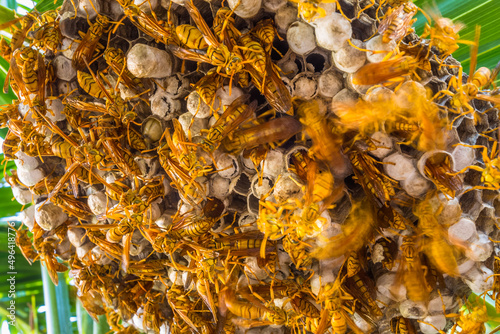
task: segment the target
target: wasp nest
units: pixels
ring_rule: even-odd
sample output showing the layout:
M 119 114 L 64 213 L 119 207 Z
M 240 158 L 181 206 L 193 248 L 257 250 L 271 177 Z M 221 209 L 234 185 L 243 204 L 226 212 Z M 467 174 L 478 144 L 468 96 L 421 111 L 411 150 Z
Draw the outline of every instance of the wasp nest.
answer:
M 483 298 L 468 306 L 472 314 L 457 311 L 469 293 L 491 296 L 499 309 L 499 263 L 496 246 L 500 180 L 498 161 L 498 93 L 488 90 L 493 80 L 490 70 L 481 68 L 468 78 L 450 54 L 457 48 L 459 24 L 443 18 L 428 23 L 422 36 L 416 36 L 411 27 L 417 8 L 411 1 L 336 1 L 330 4 L 311 1 L 244 0 L 228 2 L 229 8 L 218 1 L 81 1 L 65 1 L 59 11 L 29 14 L 20 21 L 31 46 L 23 46 L 23 38 L 2 43 L 2 56 L 11 62 L 11 86 L 20 98 L 2 109 L 1 123 L 9 128 L 3 147 L 6 159 L 17 162 L 8 179 L 20 204 L 34 203 L 22 212 L 23 221 L 32 233 L 19 229 L 17 241 L 28 261 L 41 260 L 57 284 L 57 273 L 70 269 L 80 300 L 92 316 L 106 314 L 112 330 L 132 332 L 134 327 L 147 333 L 240 332 L 284 333 L 289 331 L 346 333 L 346 326 L 356 333 L 442 333 L 449 328 L 482 328 L 488 319 Z

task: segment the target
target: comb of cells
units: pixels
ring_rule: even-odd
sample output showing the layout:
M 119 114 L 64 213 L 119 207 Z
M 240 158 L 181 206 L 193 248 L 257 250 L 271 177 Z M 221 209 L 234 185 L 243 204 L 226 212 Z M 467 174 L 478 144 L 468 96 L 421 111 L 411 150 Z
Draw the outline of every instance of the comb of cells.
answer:
M 57 273 L 69 271 L 84 307 L 94 318 L 105 313 L 112 330 L 118 333 L 231 333 L 249 330 L 261 332 L 412 333 L 485 333 L 485 296 L 491 297 L 500 311 L 497 209 L 499 205 L 500 167 L 498 160 L 498 109 L 500 95 L 493 85 L 498 69 L 476 68 L 480 28 L 472 42 L 460 38 L 461 23 L 441 17 L 435 9 L 423 11 L 428 21 L 421 37 L 411 29 L 419 8 L 410 1 L 228 1 L 74 1 L 65 1 L 60 9 L 45 13 L 32 12 L 2 26 L 12 30 L 12 38 L 0 40 L 1 56 L 11 63 L 5 88 L 10 86 L 19 99 L 1 107 L 0 123 L 9 130 L 2 147 L 6 160 L 15 160 L 18 169 L 4 172 L 17 201 L 25 206 L 16 241 L 29 263 L 40 260 L 57 284 Z M 471 45 L 470 77 L 452 56 L 460 43 Z M 467 314 L 459 309 L 472 291 L 480 297 Z

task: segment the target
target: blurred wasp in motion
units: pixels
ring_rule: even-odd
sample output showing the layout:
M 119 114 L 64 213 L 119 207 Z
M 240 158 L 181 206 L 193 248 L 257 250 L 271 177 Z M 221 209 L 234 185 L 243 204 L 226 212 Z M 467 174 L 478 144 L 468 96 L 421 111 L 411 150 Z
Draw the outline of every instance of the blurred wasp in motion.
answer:
M 260 145 L 268 144 L 272 146 L 277 145 L 274 143 L 284 142 L 301 131 L 302 127 L 299 121 L 291 117 L 281 117 L 247 129 L 238 130 L 234 132 L 231 138 L 227 137 L 223 139 L 222 144 L 226 151 L 233 154 L 240 152 L 245 149 L 255 148 Z
M 397 7 L 389 9 L 389 10 L 384 19 L 380 24 L 378 30 L 379 34 L 383 35 L 382 39 L 384 43 L 388 43 L 392 40 L 399 43 L 402 38 L 407 35 L 408 31 L 416 20 L 412 17 L 417 13 L 418 7 L 410 1 L 407 1 Z
M 416 75 L 416 71 L 419 65 L 419 61 L 411 56 L 403 56 L 399 55 L 390 59 L 382 61 L 378 63 L 370 63 L 365 65 L 361 68 L 353 75 L 352 82 L 357 85 L 373 85 L 381 83 L 388 85 L 404 81 L 409 76 Z
M 498 97 L 478 93 L 482 87 L 489 85 L 492 75 L 491 70 L 485 67 L 481 67 L 476 72 L 477 56 L 479 44 L 480 26 L 476 26 L 475 42 L 472 42 L 470 68 L 469 73 L 471 73 L 467 80 L 467 83 L 463 84 L 463 69 L 460 65 L 458 76 L 452 76 L 449 81 L 448 88 L 440 91 L 433 97 L 433 101 L 439 99 L 445 96 L 449 96 L 452 99 L 448 102 L 453 112 L 459 114 L 452 120 L 451 125 L 453 125 L 460 117 L 471 114 L 474 118 L 475 122 L 477 122 L 479 117 L 474 109 L 470 104 L 472 100 L 476 99 L 491 102 L 495 104 L 500 102 Z M 451 91 L 452 87 L 455 92 Z

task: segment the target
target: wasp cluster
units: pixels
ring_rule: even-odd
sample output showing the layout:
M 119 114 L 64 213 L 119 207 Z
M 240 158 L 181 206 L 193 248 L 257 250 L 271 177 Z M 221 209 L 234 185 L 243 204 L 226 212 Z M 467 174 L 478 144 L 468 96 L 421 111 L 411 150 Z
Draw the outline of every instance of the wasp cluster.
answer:
M 477 42 L 459 40 L 460 25 L 431 12 L 421 37 L 411 27 L 418 9 L 411 1 L 228 0 L 229 8 L 219 1 L 193 1 L 69 0 L 57 11 L 31 13 L 14 21 L 11 42 L 1 41 L 1 55 L 11 63 L 8 82 L 19 99 L 2 108 L 0 120 L 9 130 L 2 147 L 7 160 L 15 160 L 17 167 L 7 178 L 19 203 L 31 205 L 21 213 L 25 227 L 18 230 L 17 243 L 28 261 L 42 260 L 55 284 L 59 273 L 69 270 L 84 306 L 93 317 L 105 314 L 112 329 L 120 333 L 147 332 L 176 333 L 251 332 L 418 333 L 484 333 L 488 318 L 484 296 L 491 296 L 500 312 L 500 258 L 495 256 L 500 180 L 498 153 L 498 91 L 490 90 L 497 71 L 472 66 L 470 78 L 463 74 L 462 67 L 451 56 L 461 42 L 471 44 L 475 61 Z M 457 310 L 471 291 L 481 297 L 469 305 L 470 313 Z

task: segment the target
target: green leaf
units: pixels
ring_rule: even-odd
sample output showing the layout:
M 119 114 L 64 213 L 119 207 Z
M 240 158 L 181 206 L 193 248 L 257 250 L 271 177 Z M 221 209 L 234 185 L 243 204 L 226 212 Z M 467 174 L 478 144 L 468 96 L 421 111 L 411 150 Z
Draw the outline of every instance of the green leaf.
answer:
M 42 276 L 43 284 L 44 298 L 46 309 L 46 313 L 47 333 L 61 333 L 60 323 L 59 322 L 57 308 L 57 301 L 55 285 L 53 283 L 46 268 L 40 264 L 42 268 Z
M 15 13 L 13 10 L 3 6 L 0 6 L 0 24 L 2 24 L 10 21 L 15 19 Z
M 57 306 L 57 310 L 60 328 L 65 328 L 63 329 L 71 328 L 70 315 L 71 315 L 69 297 L 68 286 L 66 282 L 64 273 L 58 273 L 59 280 L 59 284 L 55 287 Z
M 16 201 L 12 201 L 13 196 L 12 191 L 12 189 L 8 187 L 2 187 L 4 188 L 0 188 L 0 214 L 4 217 L 14 216 L 17 213 L 21 211 L 22 205 L 20 204 Z
M 6 75 L 8 71 L 9 67 L 9 63 L 4 59 L 0 57 L 0 83 L 2 86 L 6 79 Z M 0 105 L 13 103 L 11 102 L 16 99 L 17 99 L 16 95 L 13 93 L 11 89 L 10 88 L 8 94 L 6 94 L 0 93 Z
M 50 0 L 40 0 L 35 7 L 35 9 L 41 13 L 45 12 L 46 11 L 55 9 L 62 5 L 63 1 L 64 0 L 56 0 L 58 1 Z
M 33 321 L 34 333 L 32 334 L 37 334 L 39 333 L 38 326 L 38 315 L 36 305 L 36 297 L 37 296 L 33 295 L 31 297 L 31 311 L 33 315 Z
M 17 4 L 16 0 L 6 0 L 7 6 L 9 8 L 15 10 L 17 9 Z
M 3 169 L 4 167 L 7 172 L 8 172 L 12 169 L 16 169 L 17 167 L 14 161 L 7 161 L 7 166 L 2 166 Z M 4 129 L 0 129 L 0 136 L 1 138 L 5 138 L 4 134 L 8 133 L 7 132 L 7 128 L 2 128 Z M 4 159 L 4 154 L 0 154 L 0 161 L 3 161 Z
M 15 327 L 10 324 L 9 325 L 9 329 L 11 330 L 16 328 L 21 330 L 25 333 L 30 333 L 32 332 L 30 327 L 26 320 L 21 318 L 17 311 L 17 305 L 13 306 L 16 308 Z M 11 321 L 11 318 L 9 318 L 10 314 L 10 311 L 6 309 L 10 306 L 3 307 L 6 305 L 2 305 L 2 307 L 0 307 L 0 314 L 8 319 L 8 321 Z
M 1 128 L 0 131 L 0 137 L 3 139 L 5 139 L 5 137 L 8 131 L 8 128 Z M 2 153 L 1 158 L 3 161 L 3 155 Z
M 85 309 L 81 303 L 79 299 L 77 299 L 76 311 L 77 317 L 78 332 L 81 333 L 92 333 L 93 329 L 93 326 L 94 322 L 92 318 Z
M 23 9 L 27 11 L 28 12 L 32 10 L 32 8 L 26 6 L 19 3 L 17 5 L 18 7 Z
M 98 317 L 99 322 L 94 322 L 93 331 L 92 333 L 95 334 L 105 334 L 110 331 L 110 328 L 107 322 L 106 317 L 105 315 L 101 315 L 99 316 Z

